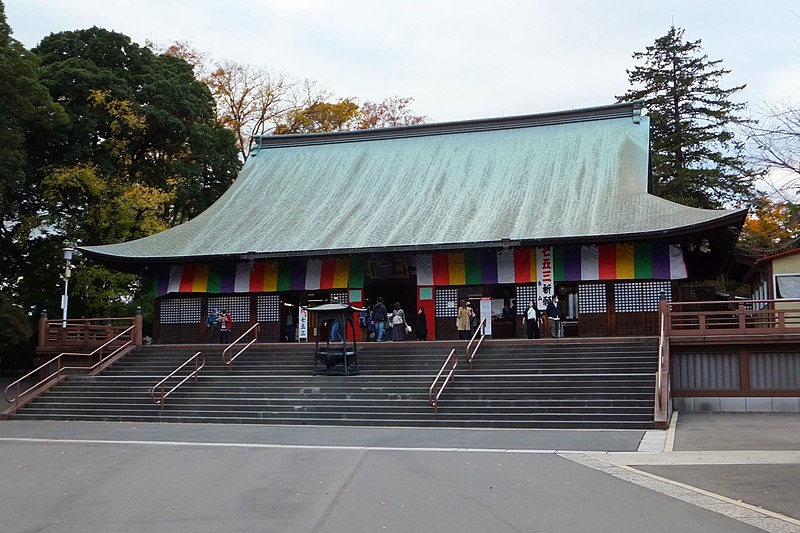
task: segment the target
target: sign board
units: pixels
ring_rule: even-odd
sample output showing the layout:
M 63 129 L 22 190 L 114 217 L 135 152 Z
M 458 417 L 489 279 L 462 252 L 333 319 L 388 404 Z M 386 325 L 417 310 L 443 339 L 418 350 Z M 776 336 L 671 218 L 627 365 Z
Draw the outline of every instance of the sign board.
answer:
M 486 318 L 486 324 L 485 335 L 492 335 L 492 297 L 482 297 L 480 301 L 480 315 L 482 319 Z
M 536 252 L 537 284 L 536 298 L 537 300 L 537 308 L 540 310 L 545 310 L 547 306 L 547 302 L 552 296 L 554 291 L 552 253 L 552 247 L 537 247 Z
M 298 340 L 308 340 L 308 312 L 306 308 L 302 306 L 299 306 L 298 311 L 299 318 L 298 319 Z

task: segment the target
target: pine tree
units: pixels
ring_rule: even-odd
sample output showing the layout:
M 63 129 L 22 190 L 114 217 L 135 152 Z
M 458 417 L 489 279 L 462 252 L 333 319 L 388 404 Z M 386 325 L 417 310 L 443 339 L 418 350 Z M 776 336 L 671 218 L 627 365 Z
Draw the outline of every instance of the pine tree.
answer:
M 684 30 L 673 26 L 665 36 L 659 38 L 643 52 L 632 54 L 638 65 L 627 72 L 632 89 L 616 99 L 620 102 L 642 99 L 651 119 L 651 145 L 650 168 L 654 194 L 685 205 L 707 208 L 716 208 L 738 204 L 751 196 L 755 174 L 747 165 L 742 143 L 737 138 L 731 126 L 747 122 L 739 115 L 747 106 L 731 100 L 745 85 L 724 89 L 719 86 L 721 79 L 731 71 L 721 67 L 722 60 L 711 60 L 703 53 L 700 40 L 692 42 L 683 40 Z

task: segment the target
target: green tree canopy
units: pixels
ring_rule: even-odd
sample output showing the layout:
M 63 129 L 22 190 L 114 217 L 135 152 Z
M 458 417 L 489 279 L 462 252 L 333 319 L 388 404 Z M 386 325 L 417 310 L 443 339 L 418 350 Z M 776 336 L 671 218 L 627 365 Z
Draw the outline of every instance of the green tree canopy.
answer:
M 131 41 L 126 35 L 96 28 L 50 34 L 33 51 L 41 57 L 40 80 L 68 115 L 70 122 L 47 137 L 47 158 L 41 168 L 41 211 L 47 226 L 60 240 L 80 244 L 107 244 L 146 236 L 194 217 L 210 205 L 229 187 L 241 167 L 233 134 L 217 122 L 214 101 L 207 87 L 195 79 L 192 66 L 179 57 L 155 53 Z M 70 286 L 75 295 L 69 307 L 73 316 L 106 316 L 110 314 L 131 314 L 144 289 L 138 277 L 78 263 Z M 53 261 L 60 268 L 63 262 Z
M 232 135 L 216 121 L 214 101 L 207 87 L 195 79 L 192 66 L 176 56 L 155 54 L 147 48 L 137 45 L 124 35 L 95 27 L 87 30 L 64 32 L 47 36 L 34 51 L 42 57 L 41 79 L 55 99 L 63 105 L 70 116 L 70 123 L 53 142 L 56 166 L 92 165 L 106 179 L 118 180 L 127 185 L 137 184 L 157 189 L 170 195 L 171 202 L 164 206 L 163 221 L 171 226 L 198 214 L 212 203 L 232 182 L 240 167 Z M 110 242 L 104 235 L 86 235 L 94 242 Z
M 30 266 L 42 258 L 41 251 L 48 246 L 49 229 L 42 225 L 40 209 L 41 201 L 38 168 L 47 154 L 46 145 L 42 140 L 66 125 L 67 117 L 59 105 L 53 102 L 46 88 L 38 79 L 39 59 L 13 38 L 5 16 L 4 5 L 0 1 L 0 258 L 0 321 L 4 326 L 0 331 L 0 351 L 13 346 L 16 352 L 20 340 L 27 341 L 31 326 L 25 322 L 29 309 L 34 306 L 41 307 L 57 301 L 58 293 L 53 291 L 58 282 L 58 274 L 47 269 L 47 259 L 35 270 Z
M 701 41 L 685 41 L 683 29 L 671 27 L 667 34 L 641 52 L 633 53 L 638 65 L 627 72 L 632 88 L 616 100 L 623 101 L 643 100 L 651 118 L 651 178 L 656 195 L 687 205 L 706 208 L 716 208 L 748 200 L 752 192 L 754 173 L 748 166 L 743 151 L 743 143 L 736 139 L 732 126 L 746 121 L 738 114 L 745 109 L 745 104 L 734 102 L 733 97 L 745 87 L 720 88 L 720 82 L 729 71 L 721 66 L 722 60 L 711 60 L 702 52 Z

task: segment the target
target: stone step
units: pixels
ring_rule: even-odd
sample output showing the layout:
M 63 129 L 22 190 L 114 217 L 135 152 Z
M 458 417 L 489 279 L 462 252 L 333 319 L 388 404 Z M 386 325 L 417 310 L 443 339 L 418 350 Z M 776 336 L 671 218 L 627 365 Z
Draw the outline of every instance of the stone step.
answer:
M 485 342 L 470 369 L 461 355 L 455 379 L 442 394 L 439 414 L 435 416 L 428 402 L 428 389 L 449 352 L 451 343 L 395 343 L 361 345 L 359 357 L 360 375 L 349 376 L 313 375 L 313 345 L 258 345 L 238 359 L 231 372 L 222 362 L 220 346 L 142 347 L 97 377 L 72 376 L 14 416 L 21 419 L 107 420 L 240 423 L 442 427 L 652 427 L 657 348 L 652 339 L 630 342 L 586 343 L 562 342 Z M 150 388 L 197 350 L 206 351 L 206 364 L 197 382 L 189 381 L 169 398 L 163 411 L 150 401 Z M 168 381 L 167 388 L 182 379 L 191 369 L 186 369 Z M 465 343 L 452 343 L 461 352 Z
M 637 419 L 625 419 L 617 417 L 593 417 L 583 420 L 567 419 L 560 415 L 554 416 L 539 416 L 534 419 L 512 421 L 502 420 L 449 419 L 443 416 L 423 421 L 384 418 L 375 420 L 333 419 L 306 417 L 301 419 L 248 417 L 239 417 L 223 418 L 186 413 L 175 414 L 159 412 L 149 416 L 140 414 L 128 416 L 100 415 L 82 415 L 78 417 L 67 415 L 39 414 L 27 414 L 23 412 L 12 417 L 18 420 L 52 420 L 71 421 L 75 420 L 109 422 L 113 421 L 128 422 L 202 423 L 282 425 L 377 427 L 420 427 L 445 428 L 525 429 L 533 428 L 544 429 L 648 429 L 653 427 L 652 417 Z

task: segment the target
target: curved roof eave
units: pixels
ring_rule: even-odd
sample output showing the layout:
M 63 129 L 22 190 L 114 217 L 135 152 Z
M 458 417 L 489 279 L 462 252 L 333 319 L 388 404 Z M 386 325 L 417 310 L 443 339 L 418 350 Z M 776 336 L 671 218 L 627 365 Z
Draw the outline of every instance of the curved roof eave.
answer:
M 77 247 L 86 256 L 104 262 L 114 264 L 127 263 L 143 266 L 168 263 L 238 261 L 250 259 L 275 259 L 289 257 L 316 257 L 379 253 L 408 253 L 412 252 L 425 253 L 470 248 L 501 248 L 505 246 L 518 247 L 516 246 L 530 247 L 560 244 L 594 244 L 606 242 L 630 242 L 654 239 L 665 240 L 696 234 L 729 226 L 739 229 L 743 224 L 747 214 L 747 209 L 729 212 L 718 218 L 682 227 L 635 233 L 627 233 L 534 239 L 504 239 L 492 241 L 384 246 L 365 248 L 320 249 L 312 250 L 267 252 L 252 250 L 223 254 L 183 255 L 148 257 L 122 256 L 101 251 L 108 246 L 97 246 Z

